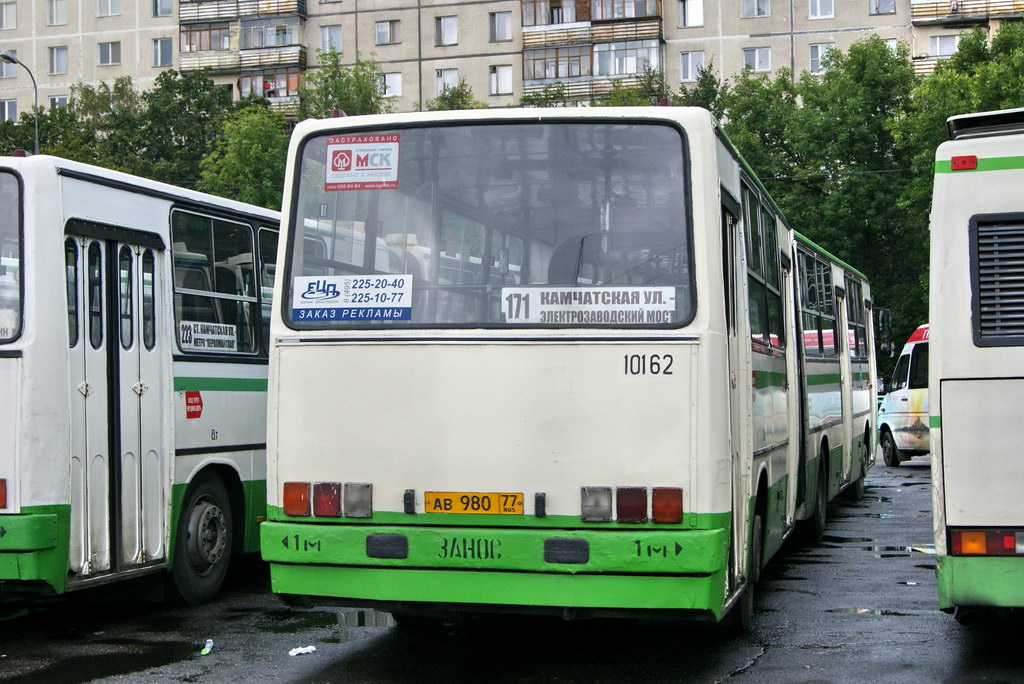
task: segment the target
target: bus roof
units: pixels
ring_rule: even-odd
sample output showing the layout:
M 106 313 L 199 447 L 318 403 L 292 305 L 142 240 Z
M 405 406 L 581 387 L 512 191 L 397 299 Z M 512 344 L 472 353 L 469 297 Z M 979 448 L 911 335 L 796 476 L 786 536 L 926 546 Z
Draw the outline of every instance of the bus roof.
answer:
M 841 266 L 848 271 L 858 276 L 862 279 L 867 282 L 868 278 L 862 272 L 843 261 L 838 258 L 804 235 L 794 230 L 793 232 L 795 237 L 805 244 L 828 258 L 835 263 Z
M 963 138 L 997 136 L 1024 132 L 1024 108 L 972 113 L 952 116 L 947 119 L 947 129 L 950 141 Z

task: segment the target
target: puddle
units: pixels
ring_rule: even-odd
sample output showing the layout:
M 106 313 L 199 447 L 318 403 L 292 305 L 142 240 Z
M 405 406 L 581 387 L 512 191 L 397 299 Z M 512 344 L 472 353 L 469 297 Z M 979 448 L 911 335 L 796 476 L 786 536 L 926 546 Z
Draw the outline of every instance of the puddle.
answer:
M 266 612 L 264 616 L 273 622 L 268 628 L 271 632 L 287 634 L 294 634 L 305 630 L 334 627 L 338 626 L 340 619 L 336 613 L 325 611 L 298 611 L 281 610 Z
M 918 565 L 913 566 L 916 568 L 935 571 L 933 570 L 937 569 L 935 564 L 922 564 Z
M 188 659 L 197 653 L 197 646 L 190 642 L 144 642 L 125 639 L 104 641 L 125 647 L 110 653 L 75 656 L 61 659 L 44 666 L 34 663 L 24 669 L 24 673 L 4 677 L 4 683 L 31 684 L 65 684 L 71 682 L 85 682 L 127 674 L 136 673 Z M 19 669 L 19 659 L 5 659 L 6 676 L 13 669 Z
M 868 551 L 871 551 L 877 553 L 887 553 L 900 552 L 905 555 L 909 555 L 911 550 L 910 547 L 902 546 L 865 546 L 861 549 Z
M 912 617 L 912 614 L 893 611 L 863 608 L 837 608 L 826 610 L 825 612 L 837 614 L 852 614 L 857 615 L 886 616 Z
M 871 543 L 877 540 L 873 538 L 859 537 L 842 537 L 830 535 L 822 535 L 822 541 L 836 543 Z
M 921 583 L 913 581 L 901 581 L 897 584 L 908 586 L 921 586 Z

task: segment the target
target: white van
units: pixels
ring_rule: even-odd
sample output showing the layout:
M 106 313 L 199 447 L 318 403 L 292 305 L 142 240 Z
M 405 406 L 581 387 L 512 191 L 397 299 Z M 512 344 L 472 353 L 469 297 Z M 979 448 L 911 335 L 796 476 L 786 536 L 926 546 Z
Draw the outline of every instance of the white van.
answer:
M 903 348 L 890 381 L 884 388 L 885 392 L 878 410 L 879 442 L 882 448 L 884 461 L 887 466 L 895 466 L 915 455 L 928 453 L 930 449 L 928 407 L 928 350 L 929 328 L 927 323 L 917 328 Z

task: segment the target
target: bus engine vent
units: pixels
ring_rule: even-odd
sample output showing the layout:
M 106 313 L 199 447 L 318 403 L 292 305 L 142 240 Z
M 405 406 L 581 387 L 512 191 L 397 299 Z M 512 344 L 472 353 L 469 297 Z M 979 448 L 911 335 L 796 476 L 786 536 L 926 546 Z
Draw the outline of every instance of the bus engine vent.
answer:
M 994 223 L 979 223 L 974 231 L 976 236 L 973 241 L 972 270 L 974 329 L 975 343 L 980 346 L 997 346 L 1024 345 L 1024 224 Z

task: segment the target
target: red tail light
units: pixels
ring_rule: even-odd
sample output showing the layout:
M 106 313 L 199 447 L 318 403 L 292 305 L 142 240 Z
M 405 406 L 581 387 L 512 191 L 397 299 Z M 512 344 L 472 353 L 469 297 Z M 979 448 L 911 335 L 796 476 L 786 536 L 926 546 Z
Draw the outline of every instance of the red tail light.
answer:
M 951 529 L 949 533 L 950 543 L 950 550 L 953 555 L 986 555 L 991 556 L 1024 555 L 1024 530 L 1006 529 Z
M 645 487 L 621 487 L 616 489 L 616 498 L 617 518 L 619 522 L 634 523 L 647 521 L 647 491 Z
M 0 478 L 0 509 L 7 508 L 7 482 L 5 478 Z
M 955 171 L 958 170 L 973 170 L 978 168 L 978 160 L 976 155 L 966 155 L 964 156 L 955 156 L 951 158 L 951 169 Z
M 682 488 L 656 487 L 652 489 L 652 518 L 654 523 L 680 523 L 682 519 Z
M 309 483 L 301 482 L 285 482 L 283 489 L 283 507 L 285 515 L 294 516 L 310 516 L 310 502 Z
M 323 517 L 337 517 L 341 515 L 341 483 L 313 483 L 313 500 L 312 507 L 314 516 Z

